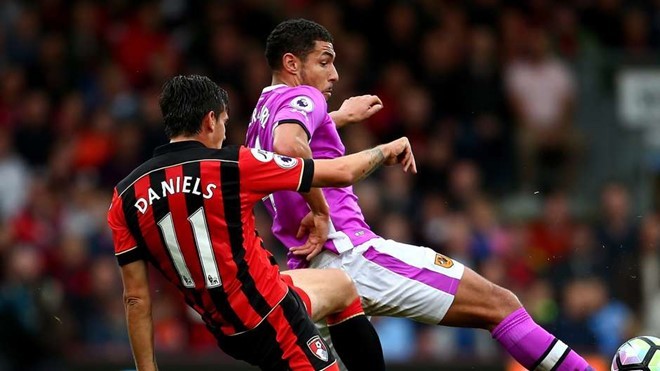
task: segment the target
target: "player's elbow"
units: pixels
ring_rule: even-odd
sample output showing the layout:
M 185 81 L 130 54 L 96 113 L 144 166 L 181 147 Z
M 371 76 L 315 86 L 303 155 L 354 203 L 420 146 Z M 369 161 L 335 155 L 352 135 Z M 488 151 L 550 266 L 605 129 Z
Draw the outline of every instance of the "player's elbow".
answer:
M 297 143 L 289 140 L 275 140 L 273 144 L 273 152 L 282 155 L 292 157 L 310 158 L 309 150 L 307 150 Z
M 292 147 L 282 143 L 282 141 L 275 141 L 273 144 L 273 152 L 274 152 L 281 155 L 288 156 L 295 156 L 292 154 L 296 152 Z
M 132 293 L 124 293 L 123 299 L 124 305 L 127 310 L 141 309 L 150 308 L 150 302 L 149 297 L 144 295 Z

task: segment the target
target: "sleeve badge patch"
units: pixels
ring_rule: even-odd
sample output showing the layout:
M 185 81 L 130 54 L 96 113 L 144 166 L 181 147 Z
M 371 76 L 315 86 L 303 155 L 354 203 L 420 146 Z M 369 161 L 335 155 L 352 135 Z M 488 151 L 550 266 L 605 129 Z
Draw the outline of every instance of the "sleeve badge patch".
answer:
M 454 265 L 453 260 L 443 255 L 438 253 L 435 258 L 435 265 L 437 265 L 444 268 L 450 268 Z
M 280 167 L 284 169 L 289 169 L 294 167 L 298 164 L 298 160 L 294 158 L 279 155 L 275 154 L 274 157 L 275 163 Z
M 314 107 L 314 104 L 311 98 L 307 96 L 302 95 L 296 97 L 291 100 L 290 105 L 294 109 L 309 113 L 313 111 Z
M 272 152 L 269 152 L 261 149 L 251 148 L 251 153 L 255 159 L 259 161 L 264 163 L 268 162 L 272 160 L 274 155 Z

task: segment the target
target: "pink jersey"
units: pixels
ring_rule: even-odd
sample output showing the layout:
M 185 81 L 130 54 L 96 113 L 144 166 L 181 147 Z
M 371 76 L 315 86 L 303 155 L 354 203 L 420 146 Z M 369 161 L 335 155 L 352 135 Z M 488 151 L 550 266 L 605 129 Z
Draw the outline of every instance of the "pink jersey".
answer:
M 327 104 L 322 94 L 315 88 L 308 86 L 289 87 L 285 85 L 274 85 L 264 89 L 253 112 L 247 132 L 246 146 L 273 151 L 273 131 L 280 123 L 298 124 L 307 132 L 310 139 L 309 143 L 314 159 L 325 159 L 334 158 L 344 155 L 345 148 L 340 138 L 335 125 L 327 111 Z M 351 186 L 342 188 L 324 188 L 323 192 L 330 206 L 330 215 L 331 221 L 329 237 L 324 248 L 337 253 L 345 251 L 376 237 L 365 221 Z M 288 191 L 279 191 L 264 199 L 264 204 L 273 218 L 272 232 L 288 248 L 302 245 L 307 238 L 297 239 L 296 235 L 302 219 L 309 211 L 309 206 L 299 193 Z M 306 265 L 304 260 L 289 254 L 288 264 L 290 269 L 300 268 Z

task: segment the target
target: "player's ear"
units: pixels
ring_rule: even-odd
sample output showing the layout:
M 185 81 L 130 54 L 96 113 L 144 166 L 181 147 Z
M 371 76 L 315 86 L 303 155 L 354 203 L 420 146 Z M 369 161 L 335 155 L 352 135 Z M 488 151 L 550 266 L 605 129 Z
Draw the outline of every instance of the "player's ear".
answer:
M 214 111 L 210 111 L 203 117 L 202 122 L 202 130 L 211 131 L 213 131 L 217 122 L 217 119 Z
M 291 53 L 286 53 L 282 56 L 282 60 L 283 70 L 291 74 L 297 75 L 301 66 L 300 60 L 296 56 Z

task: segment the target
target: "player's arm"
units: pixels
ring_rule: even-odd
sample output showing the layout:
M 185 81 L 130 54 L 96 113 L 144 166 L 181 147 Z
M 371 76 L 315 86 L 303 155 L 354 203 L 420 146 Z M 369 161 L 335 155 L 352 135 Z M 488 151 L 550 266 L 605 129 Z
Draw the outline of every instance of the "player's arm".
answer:
M 329 114 L 337 127 L 339 128 L 349 124 L 359 122 L 367 119 L 383 108 L 383 102 L 375 95 L 363 95 L 349 98 L 343 102 L 340 108 L 336 111 L 330 112 Z
M 351 185 L 365 178 L 382 165 L 392 165 L 401 163 L 405 172 L 410 170 L 413 174 L 417 172 L 416 164 L 409 140 L 405 136 L 389 143 L 380 145 L 376 147 L 353 154 L 333 159 L 314 160 L 314 172 L 311 185 L 314 187 L 342 187 Z
M 329 207 L 325 198 L 320 188 L 312 188 L 308 193 L 300 193 L 310 207 L 310 214 L 304 218 L 298 232 L 298 239 L 307 234 L 309 235 L 305 245 L 293 247 L 289 250 L 296 255 L 306 256 L 309 261 L 318 254 L 327 239 L 329 228 Z M 275 128 L 273 145 L 274 151 L 279 154 L 291 157 L 305 158 L 307 159 L 312 158 L 312 152 L 308 142 L 309 138 L 307 133 L 302 126 L 296 123 L 281 123 Z
M 275 127 L 273 137 L 273 152 L 290 157 L 307 158 L 312 158 L 312 151 L 309 145 L 309 141 L 310 139 L 308 133 L 299 122 L 281 122 Z
M 152 305 L 149 290 L 147 264 L 145 260 L 138 260 L 121 266 L 121 273 L 124 291 L 123 298 L 129 337 L 134 358 L 137 370 L 142 371 L 150 371 L 157 370 L 155 358 L 153 334 L 153 324 L 151 311 Z
M 123 201 L 117 189 L 115 188 L 108 214 L 108 224 L 112 232 L 115 253 L 120 269 L 123 285 L 123 299 L 130 342 L 137 370 L 157 370 L 155 358 L 153 339 L 153 328 L 151 312 L 151 300 L 149 290 L 147 263 L 143 258 L 143 247 L 139 246 L 127 226 L 123 210 Z
M 315 171 L 312 183 L 312 187 L 341 187 L 351 185 L 365 178 L 380 166 L 384 164 L 389 165 L 400 163 L 404 166 L 404 171 L 412 170 L 413 174 L 417 172 L 415 160 L 409 141 L 405 136 L 394 141 L 351 155 L 325 160 L 314 160 Z M 301 125 L 295 123 L 278 125 L 274 132 L 273 149 L 277 153 L 291 157 L 311 158 L 311 150 L 309 146 L 307 133 Z

